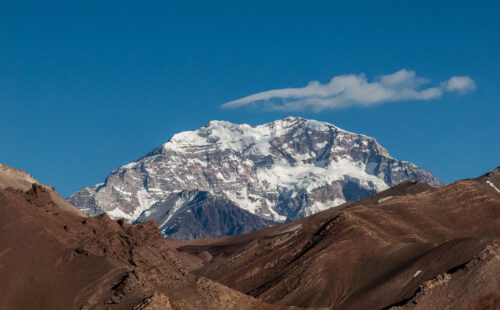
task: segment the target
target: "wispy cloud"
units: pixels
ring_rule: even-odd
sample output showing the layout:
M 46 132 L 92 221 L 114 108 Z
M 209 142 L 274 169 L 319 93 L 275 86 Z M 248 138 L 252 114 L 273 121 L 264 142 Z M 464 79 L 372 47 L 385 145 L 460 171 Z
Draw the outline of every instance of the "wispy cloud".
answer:
M 394 73 L 381 76 L 369 82 L 364 74 L 354 75 L 342 75 L 333 77 L 328 84 L 322 84 L 317 81 L 310 81 L 307 86 L 299 88 L 290 88 L 270 90 L 254 94 L 223 104 L 223 108 L 233 108 L 251 105 L 273 110 L 298 110 L 311 109 L 316 111 L 353 106 L 367 106 L 385 102 L 416 100 L 430 100 L 439 98 L 446 92 L 455 92 L 464 94 L 475 90 L 475 83 L 469 76 L 454 76 L 436 86 L 423 87 L 430 84 L 430 80 L 420 77 L 413 71 L 403 69 Z

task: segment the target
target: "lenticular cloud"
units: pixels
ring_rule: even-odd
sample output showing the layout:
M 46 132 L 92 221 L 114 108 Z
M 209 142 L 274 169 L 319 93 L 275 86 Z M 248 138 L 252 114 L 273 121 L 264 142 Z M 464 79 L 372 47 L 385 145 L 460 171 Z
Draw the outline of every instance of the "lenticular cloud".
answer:
M 273 110 L 296 110 L 311 109 L 316 111 L 353 106 L 366 106 L 386 102 L 417 100 L 430 100 L 440 98 L 444 92 L 456 92 L 463 94 L 475 90 L 475 82 L 467 76 L 454 76 L 436 86 L 429 86 L 430 80 L 420 77 L 413 71 L 403 69 L 394 73 L 381 76 L 369 82 L 364 74 L 354 75 L 353 74 L 336 76 L 331 79 L 329 83 L 323 84 L 317 81 L 310 81 L 306 87 L 296 88 L 275 89 L 254 94 L 223 104 L 223 108 L 232 108 L 250 105 Z

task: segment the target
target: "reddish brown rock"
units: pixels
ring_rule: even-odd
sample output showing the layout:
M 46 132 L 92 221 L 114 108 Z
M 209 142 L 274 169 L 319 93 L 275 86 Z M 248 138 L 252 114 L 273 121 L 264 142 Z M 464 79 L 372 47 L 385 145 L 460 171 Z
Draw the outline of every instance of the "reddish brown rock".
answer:
M 170 243 L 179 250 L 196 255 L 207 252 L 214 258 L 200 263 L 193 272 L 198 275 L 202 275 L 269 303 L 284 305 L 323 307 L 338 309 L 381 309 L 395 307 L 426 309 L 477 309 L 498 307 L 500 273 L 498 269 L 496 246 L 500 237 L 500 194 L 487 181 L 497 184 L 497 170 L 476 180 L 465 180 L 437 188 L 417 183 L 405 183 L 361 201 L 328 210 L 300 220 L 245 235 L 209 240 Z M 478 257 L 490 257 L 481 261 L 480 267 L 472 268 L 472 263 L 478 261 Z M 447 281 L 450 276 L 449 284 L 438 286 L 432 283 Z
M 165 240 L 159 233 L 157 223 L 150 222 L 134 225 L 112 220 L 108 216 L 84 217 L 54 202 L 50 188 L 36 183 L 25 189 L 6 186 L 0 190 L 0 309 L 287 309 L 498 309 L 500 305 L 500 213 L 499 168 L 477 179 L 461 181 L 437 188 L 410 182 L 402 184 L 363 200 L 325 211 L 300 220 L 239 236 L 190 241 Z
M 181 263 L 175 250 L 169 247 L 158 231 L 158 223 L 150 222 L 134 225 L 112 220 L 106 215 L 84 218 L 55 204 L 47 187 L 34 183 L 28 191 L 8 187 L 0 190 L 0 309 L 134 309 L 171 309 L 194 309 L 221 309 L 221 303 L 227 309 L 283 309 L 263 302 L 206 279 L 201 284 L 197 277 L 187 272 Z

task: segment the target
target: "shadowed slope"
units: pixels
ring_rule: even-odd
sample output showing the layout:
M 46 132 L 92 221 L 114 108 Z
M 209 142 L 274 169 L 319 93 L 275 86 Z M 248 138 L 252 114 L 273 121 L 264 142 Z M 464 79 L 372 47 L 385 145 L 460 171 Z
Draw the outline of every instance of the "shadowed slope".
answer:
M 496 309 L 500 306 L 500 254 L 498 246 L 500 238 L 500 213 L 499 169 L 476 179 L 466 180 L 437 188 L 418 183 L 406 182 L 360 201 L 346 204 L 293 222 L 234 237 L 188 241 L 162 239 L 156 221 L 133 225 L 111 220 L 107 215 L 83 218 L 70 209 L 62 208 L 54 202 L 50 187 L 37 184 L 21 173 L 19 178 L 8 177 L 3 180 L 16 180 L 18 189 L 8 184 L 0 192 L 0 308 L 7 309 L 299 309 L 295 307 L 349 309 Z M 31 183 L 28 191 L 22 189 Z
M 187 272 L 178 259 L 175 251 L 169 247 L 159 233 L 157 224 L 153 222 L 132 225 L 110 219 L 105 215 L 89 218 L 80 217 L 68 210 L 62 209 L 54 203 L 48 190 L 44 187 L 35 183 L 28 192 L 12 188 L 0 189 L 0 309 L 193 309 L 285 309 L 281 307 L 266 304 L 205 278 L 198 278 Z
M 361 201 L 330 209 L 300 220 L 245 235 L 211 240 L 198 240 L 187 243 L 171 243 L 181 250 L 198 256 L 200 260 L 196 273 L 210 278 L 267 302 L 285 305 L 328 307 L 339 309 L 378 309 L 401 305 L 415 296 L 421 286 L 439 276 L 456 277 L 452 270 L 470 262 L 489 248 L 495 248 L 500 236 L 500 193 L 479 178 L 475 180 L 465 180 L 434 189 L 417 183 L 405 183 Z M 476 307 L 479 302 L 498 302 L 498 293 L 493 294 L 495 286 L 486 286 L 482 289 L 454 291 L 455 295 L 466 295 L 470 303 L 463 303 L 464 309 Z M 499 273 L 486 274 L 489 283 L 498 283 Z M 495 263 L 487 263 L 485 270 L 494 270 Z M 466 281 L 475 277 L 460 276 Z M 437 306 L 426 309 L 443 309 Z

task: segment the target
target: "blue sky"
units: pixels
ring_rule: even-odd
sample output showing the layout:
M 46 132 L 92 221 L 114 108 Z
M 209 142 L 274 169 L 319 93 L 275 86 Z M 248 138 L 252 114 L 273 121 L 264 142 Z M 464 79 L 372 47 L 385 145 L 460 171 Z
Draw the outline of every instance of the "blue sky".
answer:
M 422 1 L 410 3 L 406 1 L 351 1 L 347 4 L 332 1 L 216 1 L 120 1 L 103 3 L 99 1 L 29 3 L 21 1 L 3 2 L 0 13 L 0 162 L 26 170 L 43 182 L 54 186 L 65 196 L 83 187 L 103 181 L 110 171 L 139 157 L 165 142 L 176 132 L 196 129 L 214 118 L 240 123 L 259 124 L 292 115 L 331 122 L 344 129 L 373 136 L 396 158 L 413 162 L 434 172 L 437 177 L 446 182 L 480 175 L 500 164 L 500 138 L 498 127 L 500 88 L 500 18 L 500 5 L 495 1 Z M 379 83 L 382 76 L 403 70 L 416 73 L 409 91 L 437 88 L 443 92 L 432 99 L 422 100 L 422 96 L 382 96 L 380 100 L 372 100 L 368 91 L 369 104 L 362 104 L 349 97 L 344 105 L 331 104 L 332 97 L 327 97 L 327 107 L 308 106 L 301 110 L 301 105 L 287 106 L 278 98 L 279 109 L 262 102 L 224 109 L 221 105 L 254 94 L 276 89 L 303 88 L 314 80 L 324 87 L 334 77 L 350 74 L 366 79 L 366 83 Z M 463 93 L 446 90 L 446 81 L 455 76 L 470 77 L 476 88 Z M 420 77 L 427 79 L 428 84 L 413 85 Z

